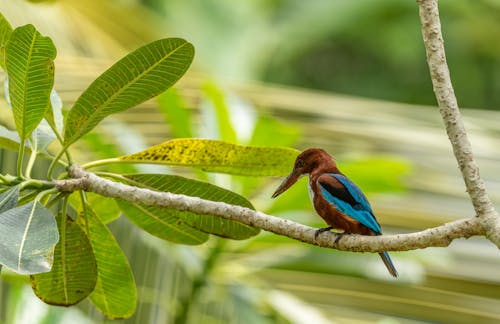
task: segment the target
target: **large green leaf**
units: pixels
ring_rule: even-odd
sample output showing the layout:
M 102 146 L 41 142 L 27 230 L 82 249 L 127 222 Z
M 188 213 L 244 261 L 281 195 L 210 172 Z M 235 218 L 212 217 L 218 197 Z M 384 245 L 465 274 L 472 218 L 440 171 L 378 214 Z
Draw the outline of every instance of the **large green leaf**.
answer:
M 169 125 L 173 137 L 177 138 L 192 137 L 191 126 L 191 117 L 190 112 L 184 103 L 181 97 L 173 87 L 157 97 L 160 111 L 163 113 L 165 119 Z
M 49 103 L 50 94 L 54 81 L 54 65 L 53 61 L 56 55 L 56 50 L 50 38 L 44 37 L 31 25 L 25 25 L 14 30 L 6 46 L 5 55 L 5 62 L 7 71 L 9 78 L 9 94 L 12 106 L 16 127 L 22 141 L 24 141 L 38 125 L 43 118 Z
M 95 213 L 105 225 L 111 222 L 119 217 L 121 213 L 120 209 L 112 198 L 105 197 L 91 192 L 86 192 L 86 198 L 88 203 L 92 208 Z M 70 196 L 69 200 L 72 206 L 77 210 L 83 210 L 82 203 L 78 192 Z
M 35 274 L 50 271 L 53 257 L 53 249 L 59 239 L 57 224 L 51 211 L 46 208 L 38 202 L 30 202 L 30 203 L 8 210 L 0 214 L 0 263 L 4 265 L 18 273 L 25 274 Z
M 223 92 L 219 89 L 218 89 L 214 83 L 209 82 L 204 85 L 203 90 L 204 94 L 210 101 L 213 107 L 215 117 L 217 121 L 216 127 L 218 131 L 218 138 L 225 141 L 233 142 L 237 142 L 237 136 L 235 131 L 231 122 L 230 116 L 229 109 L 226 103 L 226 99 Z
M 17 205 L 19 194 L 19 186 L 15 186 L 5 191 L 0 194 L 0 213 L 2 213 L 8 210 L 13 208 Z
M 157 40 L 134 51 L 123 58 L 106 71 L 91 84 L 77 100 L 67 116 L 64 135 L 64 146 L 67 147 L 93 128 L 108 115 L 122 111 L 134 106 L 163 92 L 177 81 L 185 72 L 191 63 L 194 55 L 194 47 L 183 39 L 173 38 Z
M 133 275 L 126 257 L 112 234 L 106 226 L 95 214 L 88 205 L 84 207 L 84 212 L 78 218 L 80 225 L 86 230 L 92 246 L 97 264 L 97 282 L 94 291 L 90 296 L 91 302 L 103 313 L 110 319 L 126 318 L 131 316 L 134 312 L 136 307 L 137 293 Z
M 10 37 L 11 34 L 13 30 L 10 24 L 0 12 L 0 65 L 4 71 L 6 70 L 5 65 L 5 46 Z
M 253 209 L 252 204 L 245 198 L 231 191 L 203 182 L 176 176 L 160 174 L 137 174 L 124 176 L 130 180 L 131 184 L 154 190 L 199 197 L 204 199 L 242 206 Z M 223 237 L 235 239 L 246 239 L 258 234 L 259 230 L 241 223 L 229 220 L 213 215 L 206 215 L 172 209 L 152 207 L 148 207 L 149 210 L 154 210 L 156 214 L 166 217 L 174 217 L 184 221 L 189 225 L 204 232 L 217 235 Z
M 221 141 L 201 139 L 174 139 L 152 147 L 140 152 L 121 157 L 120 160 L 136 162 L 198 167 L 206 171 L 227 173 L 240 175 L 259 176 L 282 176 L 287 174 L 291 171 L 295 159 L 300 152 L 294 149 L 279 147 L 270 147 L 248 146 L 233 144 Z
M 49 304 L 66 306 L 73 305 L 84 299 L 93 291 L 96 284 L 97 276 L 97 270 L 95 258 L 88 237 L 78 224 L 77 224 L 69 218 L 60 214 L 57 218 L 58 227 L 61 233 L 61 238 L 54 251 L 54 260 L 52 268 L 50 272 L 35 275 L 31 276 L 31 281 L 34 292 L 40 299 Z
M 166 212 L 160 208 L 131 203 L 123 200 L 117 199 L 116 201 L 119 206 L 127 218 L 137 226 L 149 233 L 162 239 L 177 243 L 189 245 L 197 245 L 205 242 L 209 239 L 207 234 L 196 229 L 189 225 L 182 219 L 171 213 Z

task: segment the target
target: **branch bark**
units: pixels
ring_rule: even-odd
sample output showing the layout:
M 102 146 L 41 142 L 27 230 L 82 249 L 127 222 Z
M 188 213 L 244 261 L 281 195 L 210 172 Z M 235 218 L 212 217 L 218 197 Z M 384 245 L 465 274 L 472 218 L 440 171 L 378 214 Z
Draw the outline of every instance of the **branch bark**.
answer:
M 338 242 L 339 234 L 328 232 L 323 233 L 315 240 L 315 233 L 317 229 L 250 209 L 220 202 L 216 202 L 188 196 L 150 190 L 111 181 L 84 170 L 74 165 L 69 173 L 73 179 L 67 180 L 55 180 L 58 191 L 67 192 L 82 190 L 93 192 L 107 197 L 123 199 L 135 203 L 211 215 L 215 215 L 239 222 L 271 232 L 307 243 L 324 247 L 347 251 L 363 252 L 404 251 L 432 247 L 441 247 L 448 246 L 455 238 L 466 238 L 476 235 L 484 235 L 483 229 L 478 218 L 474 217 L 451 222 L 441 226 L 414 233 L 378 236 L 342 235 Z
M 469 195 L 477 216 L 481 219 L 487 237 L 500 248 L 500 220 L 492 202 L 487 193 L 486 186 L 480 176 L 479 168 L 474 158 L 471 145 L 459 110 L 457 101 L 452 84 L 445 53 L 438 7 L 438 0 L 417 0 L 418 5 L 423 37 L 430 74 L 439 108 L 449 138 Z

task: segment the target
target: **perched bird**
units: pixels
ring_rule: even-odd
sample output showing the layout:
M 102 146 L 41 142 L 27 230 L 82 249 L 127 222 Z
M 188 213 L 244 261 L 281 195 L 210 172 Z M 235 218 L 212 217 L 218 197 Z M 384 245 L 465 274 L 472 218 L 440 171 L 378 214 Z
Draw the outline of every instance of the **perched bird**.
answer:
M 271 197 L 276 197 L 288 189 L 303 175 L 309 174 L 308 186 L 310 198 L 317 213 L 322 217 L 329 227 L 318 229 L 315 235 L 316 237 L 323 232 L 333 229 L 343 230 L 345 234 L 379 235 L 383 234 L 381 228 L 375 217 L 370 204 L 360 188 L 339 171 L 334 160 L 328 153 L 321 149 L 311 148 L 302 152 L 296 159 L 293 170 L 284 180 Z M 387 252 L 378 253 L 391 275 L 397 278 L 398 274 Z

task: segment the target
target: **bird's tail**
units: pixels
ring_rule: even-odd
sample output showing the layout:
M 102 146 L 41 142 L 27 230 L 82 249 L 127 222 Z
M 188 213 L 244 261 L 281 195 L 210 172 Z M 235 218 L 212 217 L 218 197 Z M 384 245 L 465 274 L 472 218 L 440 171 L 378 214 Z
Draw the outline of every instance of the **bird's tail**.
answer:
M 379 254 L 383 261 L 390 274 L 394 277 L 398 277 L 398 274 L 396 268 L 395 268 L 389 255 L 387 252 L 380 252 Z

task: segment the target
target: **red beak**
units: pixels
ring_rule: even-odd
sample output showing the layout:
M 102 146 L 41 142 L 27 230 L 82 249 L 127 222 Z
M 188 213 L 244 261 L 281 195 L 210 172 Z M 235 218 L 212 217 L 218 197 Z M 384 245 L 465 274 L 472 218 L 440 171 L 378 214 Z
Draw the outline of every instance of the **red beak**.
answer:
M 302 175 L 300 171 L 294 169 L 283 181 L 273 194 L 272 197 L 273 198 L 277 197 L 279 195 L 285 191 L 293 185 L 300 177 Z

